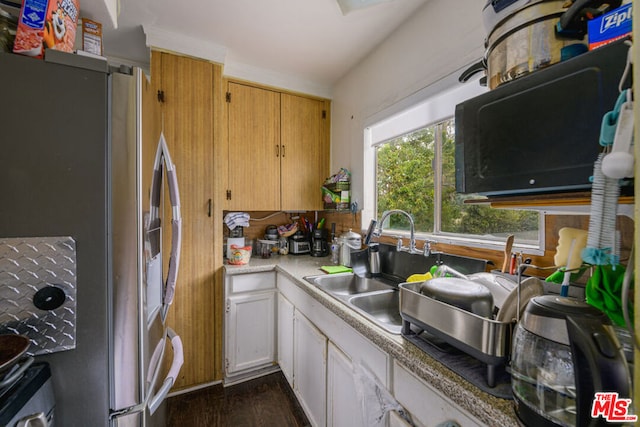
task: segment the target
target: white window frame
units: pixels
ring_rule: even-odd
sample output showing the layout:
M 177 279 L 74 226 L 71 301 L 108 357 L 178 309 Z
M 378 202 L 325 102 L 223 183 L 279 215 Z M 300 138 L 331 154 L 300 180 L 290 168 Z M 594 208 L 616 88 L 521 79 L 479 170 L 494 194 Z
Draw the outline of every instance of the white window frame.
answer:
M 364 228 L 375 216 L 377 202 L 376 175 L 376 147 L 394 138 L 425 127 L 431 126 L 451 118 L 455 115 L 455 106 L 461 102 L 486 92 L 487 88 L 480 85 L 477 80 L 461 84 L 457 80 L 458 72 L 378 113 L 366 119 L 363 134 L 364 147 L 363 192 L 362 223 Z M 440 209 L 436 206 L 435 233 L 416 232 L 416 238 L 434 240 L 441 243 L 499 250 L 504 247 L 504 241 L 468 236 L 455 235 L 441 232 Z M 514 247 L 531 254 L 542 255 L 544 251 L 545 234 L 544 225 L 544 212 L 541 211 L 537 244 L 529 244 L 515 243 Z M 436 152 L 434 157 L 436 162 L 435 179 L 437 187 L 441 186 L 441 153 Z M 402 236 L 409 233 L 396 230 L 386 234 L 383 229 L 383 235 Z M 436 143 L 437 150 L 441 150 L 441 146 Z M 437 194 L 441 194 L 440 188 L 436 189 Z M 442 204 L 439 199 L 436 204 Z

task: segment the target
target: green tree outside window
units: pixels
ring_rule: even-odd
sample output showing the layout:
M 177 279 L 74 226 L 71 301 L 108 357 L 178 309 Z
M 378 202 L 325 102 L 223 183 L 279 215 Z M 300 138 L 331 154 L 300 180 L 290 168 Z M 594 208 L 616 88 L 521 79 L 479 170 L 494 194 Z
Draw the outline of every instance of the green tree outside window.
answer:
M 460 235 L 470 235 L 486 238 L 502 238 L 509 234 L 515 234 L 516 238 L 522 241 L 538 241 L 539 213 L 534 211 L 493 209 L 484 204 L 464 204 L 465 199 L 479 197 L 475 195 L 462 195 L 455 191 L 455 128 L 453 118 L 440 123 L 410 132 L 378 145 L 376 149 L 376 183 L 377 211 L 376 215 L 379 219 L 384 212 L 393 209 L 401 209 L 410 213 L 414 219 L 416 231 L 428 233 L 448 233 Z M 408 220 L 399 214 L 389 217 L 389 224 L 385 224 L 385 229 L 409 230 Z M 436 177 L 436 172 L 441 165 L 442 173 L 439 178 L 439 186 Z M 440 205 L 440 222 L 436 223 L 436 211 Z M 441 203 L 436 203 L 439 196 Z

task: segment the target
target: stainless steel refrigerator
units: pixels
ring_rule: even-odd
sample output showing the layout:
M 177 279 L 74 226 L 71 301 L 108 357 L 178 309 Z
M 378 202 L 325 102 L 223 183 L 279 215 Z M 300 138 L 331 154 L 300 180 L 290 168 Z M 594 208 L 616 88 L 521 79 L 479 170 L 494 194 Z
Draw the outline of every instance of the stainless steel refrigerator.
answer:
M 16 333 L 28 336 L 31 342 L 27 355 L 50 364 L 55 401 L 54 426 L 133 426 L 164 425 L 163 400 L 178 375 L 182 362 L 182 344 L 178 335 L 165 325 L 166 312 L 172 300 L 179 266 L 181 218 L 175 168 L 159 129 L 156 135 L 144 134 L 142 103 L 151 90 L 141 69 L 111 70 L 100 60 L 56 52 L 42 60 L 0 53 L 0 165 L 0 333 Z

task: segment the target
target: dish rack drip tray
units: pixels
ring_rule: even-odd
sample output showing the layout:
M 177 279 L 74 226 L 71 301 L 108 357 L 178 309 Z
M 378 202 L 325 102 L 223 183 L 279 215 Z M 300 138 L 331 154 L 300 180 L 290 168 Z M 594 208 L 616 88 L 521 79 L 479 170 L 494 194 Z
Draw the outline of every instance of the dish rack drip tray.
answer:
M 406 334 L 403 331 L 402 336 L 421 350 L 481 390 L 493 396 L 504 399 L 513 399 L 511 388 L 511 377 L 504 364 L 495 366 L 494 375 L 495 385 L 491 388 L 487 382 L 487 364 L 450 345 L 443 340 L 436 337 L 422 330 L 417 331 Z

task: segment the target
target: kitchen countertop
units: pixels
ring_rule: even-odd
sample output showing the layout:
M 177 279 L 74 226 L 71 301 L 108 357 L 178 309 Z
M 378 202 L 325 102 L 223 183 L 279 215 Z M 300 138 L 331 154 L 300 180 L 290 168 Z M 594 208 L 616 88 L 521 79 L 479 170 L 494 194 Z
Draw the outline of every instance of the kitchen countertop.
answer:
M 431 357 L 401 336 L 392 334 L 387 332 L 339 301 L 304 280 L 306 276 L 324 274 L 320 267 L 331 264 L 330 257 L 312 257 L 308 255 L 288 256 L 277 256 L 266 259 L 254 258 L 246 265 L 225 265 L 226 274 L 230 275 L 270 271 L 277 271 L 287 276 L 302 289 L 399 362 L 442 394 L 467 411 L 481 422 L 489 425 L 512 426 L 518 425 L 511 400 L 497 398 L 482 391 Z

